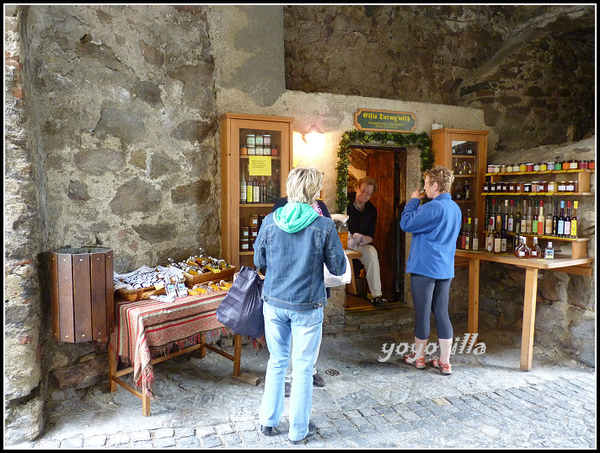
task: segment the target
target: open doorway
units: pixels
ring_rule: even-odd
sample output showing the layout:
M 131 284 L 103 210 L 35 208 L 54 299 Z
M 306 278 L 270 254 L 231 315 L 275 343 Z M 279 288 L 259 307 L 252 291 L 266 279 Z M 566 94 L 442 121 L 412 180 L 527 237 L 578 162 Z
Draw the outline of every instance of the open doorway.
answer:
M 373 243 L 377 250 L 379 255 L 383 296 L 391 302 L 404 302 L 405 244 L 405 234 L 400 228 L 400 217 L 406 202 L 407 149 L 398 147 L 360 144 L 362 145 L 351 145 L 350 164 L 348 170 L 348 192 L 354 192 L 357 180 L 365 176 L 370 176 L 378 183 L 378 189 L 370 200 L 378 210 L 375 237 Z M 361 308 L 360 298 L 352 298 L 347 307 Z M 362 301 L 365 307 L 372 306 L 367 300 Z

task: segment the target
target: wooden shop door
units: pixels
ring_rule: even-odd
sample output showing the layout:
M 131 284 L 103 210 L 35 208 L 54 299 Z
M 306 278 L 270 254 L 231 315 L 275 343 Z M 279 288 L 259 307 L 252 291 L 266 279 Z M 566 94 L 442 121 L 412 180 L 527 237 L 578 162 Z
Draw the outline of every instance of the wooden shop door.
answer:
M 375 179 L 378 185 L 378 189 L 371 199 L 378 211 L 375 237 L 373 242 L 378 251 L 381 271 L 381 279 L 383 296 L 391 302 L 404 301 L 405 243 L 405 235 L 400 228 L 400 217 L 406 202 L 406 149 L 396 150 L 389 150 L 379 149 L 370 151 L 367 157 L 367 175 Z

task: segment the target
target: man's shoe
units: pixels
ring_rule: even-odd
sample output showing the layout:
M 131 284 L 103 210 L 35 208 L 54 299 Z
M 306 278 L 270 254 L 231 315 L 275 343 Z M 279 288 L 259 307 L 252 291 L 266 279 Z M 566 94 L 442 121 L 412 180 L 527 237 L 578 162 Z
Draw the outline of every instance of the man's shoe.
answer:
M 326 383 L 324 377 L 317 373 L 313 375 L 313 385 L 320 388 L 324 387 Z
M 379 297 L 375 297 L 372 301 L 374 307 L 377 308 L 382 308 L 388 305 L 388 300 L 380 296 Z
M 260 425 L 260 430 L 263 435 L 268 436 L 272 436 L 278 433 L 276 427 L 271 427 Z
M 309 422 L 307 435 L 302 439 L 295 441 L 290 439 L 289 442 L 293 445 L 297 445 L 303 443 L 311 437 L 315 435 L 317 427 L 311 422 Z
M 286 380 L 285 385 L 285 397 L 289 397 L 291 393 L 291 382 L 287 382 Z

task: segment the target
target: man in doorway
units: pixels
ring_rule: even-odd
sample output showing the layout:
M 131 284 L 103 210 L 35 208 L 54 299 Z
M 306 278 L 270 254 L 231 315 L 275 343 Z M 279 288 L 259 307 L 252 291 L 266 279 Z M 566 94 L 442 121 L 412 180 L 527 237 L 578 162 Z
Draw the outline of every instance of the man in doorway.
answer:
M 348 222 L 348 227 L 350 235 L 348 247 L 361 252 L 362 254 L 360 260 L 365 268 L 367 283 L 369 287 L 371 295 L 371 301 L 375 308 L 384 308 L 389 303 L 386 299 L 382 297 L 382 293 L 378 252 L 372 243 L 375 234 L 377 215 L 377 209 L 369 200 L 377 189 L 377 183 L 373 178 L 366 176 L 358 181 L 356 187 L 356 192 L 349 193 L 349 200 L 347 208 Z

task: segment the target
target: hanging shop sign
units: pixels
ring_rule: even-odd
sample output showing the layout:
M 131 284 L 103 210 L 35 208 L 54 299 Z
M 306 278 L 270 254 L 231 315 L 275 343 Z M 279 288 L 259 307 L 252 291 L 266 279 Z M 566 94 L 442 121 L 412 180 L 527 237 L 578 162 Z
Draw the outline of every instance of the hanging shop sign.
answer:
M 369 131 L 387 131 L 408 133 L 412 133 L 416 128 L 416 119 L 413 113 L 378 110 L 359 109 L 355 116 L 355 125 L 358 130 Z

